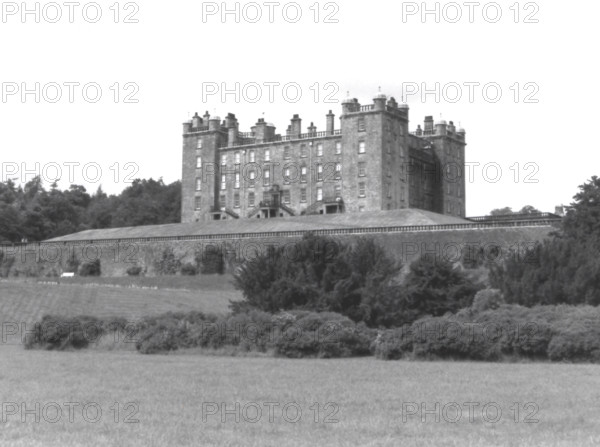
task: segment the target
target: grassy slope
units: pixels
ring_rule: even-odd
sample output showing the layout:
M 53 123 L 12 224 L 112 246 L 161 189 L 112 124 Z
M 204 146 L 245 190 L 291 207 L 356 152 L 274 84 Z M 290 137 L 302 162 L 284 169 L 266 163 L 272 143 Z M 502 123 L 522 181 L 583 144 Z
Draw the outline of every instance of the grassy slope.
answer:
M 231 284 L 231 277 L 225 277 L 183 278 L 178 279 L 146 278 L 133 279 L 127 278 L 100 278 L 87 280 L 87 285 L 82 283 L 82 278 L 70 281 L 61 280 L 61 284 L 44 284 L 33 281 L 0 281 L 0 318 L 2 322 L 16 322 L 29 324 L 39 320 L 44 314 L 53 314 L 73 316 L 80 315 L 89 315 L 101 317 L 121 316 L 131 320 L 147 315 L 157 314 L 169 311 L 180 311 L 199 310 L 212 313 L 227 313 L 229 300 L 239 300 L 241 296 Z M 157 289 L 127 288 L 132 283 L 147 287 L 160 287 Z M 110 285 L 117 285 L 126 287 L 114 287 Z
M 0 377 L 0 398 L 2 402 L 26 402 L 31 409 L 36 401 L 42 406 L 49 402 L 97 402 L 104 411 L 99 423 L 85 423 L 80 411 L 75 413 L 75 422 L 69 424 L 66 414 L 59 423 L 34 422 L 32 415 L 24 424 L 17 416 L 10 416 L 0 431 L 0 445 L 27 446 L 123 445 L 134 446 L 193 445 L 306 446 L 321 445 L 484 446 L 491 445 L 536 446 L 599 445 L 600 433 L 594 410 L 600 398 L 600 375 L 595 365 L 385 362 L 372 359 L 328 360 L 295 360 L 264 358 L 236 358 L 187 355 L 149 356 L 124 352 L 59 352 L 25 351 L 17 347 L 4 347 L 0 352 L 3 368 Z M 469 402 L 497 402 L 504 410 L 503 416 L 498 423 L 486 423 L 477 411 L 474 423 L 469 423 L 466 410 L 460 423 L 436 422 L 431 414 L 424 424 L 417 416 L 402 423 L 402 402 L 425 402 L 430 410 L 436 403 Z M 260 423 L 236 422 L 231 414 L 223 424 L 218 416 L 211 416 L 203 423 L 202 402 L 226 402 L 230 410 L 236 402 L 255 402 L 265 409 Z M 284 422 L 277 410 L 274 423 L 270 423 L 264 402 L 298 403 L 303 412 L 299 423 Z M 534 402 L 539 405 L 538 424 L 515 423 L 510 408 L 513 402 Z M 138 424 L 115 423 L 109 407 L 116 401 L 123 405 L 132 401 L 139 404 Z M 314 423 L 310 405 L 334 402 L 339 406 L 338 423 Z

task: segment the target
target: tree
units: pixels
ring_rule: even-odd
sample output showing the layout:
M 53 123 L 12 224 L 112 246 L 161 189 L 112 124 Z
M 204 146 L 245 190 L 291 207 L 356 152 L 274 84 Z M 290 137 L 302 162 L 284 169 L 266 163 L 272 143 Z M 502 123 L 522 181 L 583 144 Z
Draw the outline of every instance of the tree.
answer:
M 480 287 L 474 284 L 459 267 L 455 267 L 447 260 L 425 255 L 412 263 L 405 281 L 406 293 L 406 302 L 405 307 L 413 317 L 426 315 L 441 316 L 448 312 L 455 312 L 462 308 L 469 307 L 472 303 L 473 298 Z
M 526 205 L 517 213 L 520 214 L 537 214 L 541 212 L 541 211 L 530 205 Z
M 514 251 L 502 264 L 490 267 L 490 282 L 492 286 L 501 290 L 507 302 L 531 306 L 538 304 L 583 304 L 600 305 L 600 260 L 597 253 L 600 248 L 600 179 L 595 176 L 587 182 L 579 187 L 580 191 L 574 197 L 574 202 L 568 207 L 567 214 L 562 222 L 560 230 L 554 233 L 549 239 L 529 250 Z
M 513 214 L 512 208 L 510 207 L 505 207 L 503 208 L 495 209 L 490 212 L 491 217 L 492 216 L 496 216 Z
M 392 299 L 395 278 L 399 275 L 401 268 L 373 239 L 359 239 L 353 244 L 347 244 L 332 239 L 309 234 L 296 244 L 291 251 L 290 246 L 271 248 L 265 253 L 243 264 L 235 274 L 235 284 L 243 293 L 245 301 L 232 303 L 232 310 L 238 311 L 248 307 L 253 307 L 269 312 L 277 312 L 281 310 L 297 309 L 338 312 L 356 321 L 362 321 L 371 326 L 383 325 L 396 302 Z

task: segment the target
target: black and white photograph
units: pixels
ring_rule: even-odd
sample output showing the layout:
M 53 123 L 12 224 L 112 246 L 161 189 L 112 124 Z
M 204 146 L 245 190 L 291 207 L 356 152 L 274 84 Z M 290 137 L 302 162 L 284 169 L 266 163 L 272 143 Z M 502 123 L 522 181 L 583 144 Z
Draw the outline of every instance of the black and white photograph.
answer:
M 598 51 L 600 4 L 589 1 L 306 1 L 0 1 L 0 447 L 317 446 L 468 446 L 600 446 L 600 151 L 593 137 L 600 114 Z

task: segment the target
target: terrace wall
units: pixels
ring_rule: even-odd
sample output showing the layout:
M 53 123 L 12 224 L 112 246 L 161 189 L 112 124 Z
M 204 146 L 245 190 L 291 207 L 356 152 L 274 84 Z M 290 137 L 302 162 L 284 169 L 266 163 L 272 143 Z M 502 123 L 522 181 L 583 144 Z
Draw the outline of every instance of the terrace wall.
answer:
M 15 276 L 49 276 L 58 275 L 67 270 L 69 261 L 74 256 L 80 264 L 100 259 L 103 276 L 125 276 L 128 268 L 134 265 L 142 267 L 147 275 L 156 275 L 155 263 L 169 246 L 182 263 L 194 262 L 197 255 L 201 258 L 215 252 L 223 253 L 227 271 L 232 272 L 240 263 L 266 251 L 271 246 L 286 246 L 286 253 L 291 257 L 297 256 L 294 250 L 294 243 L 303 237 L 306 231 L 290 231 L 271 233 L 248 233 L 232 235 L 213 235 L 186 237 L 154 238 L 123 240 L 103 240 L 80 242 L 43 243 L 2 247 L 3 259 L 0 265 L 0 274 Z M 517 247 L 521 252 L 547 237 L 554 228 L 555 222 L 541 220 L 536 222 L 503 222 L 400 227 L 317 230 L 312 233 L 331 237 L 335 241 L 350 242 L 358 237 L 373 237 L 397 260 L 407 264 L 426 253 L 455 262 L 472 258 L 481 251 L 488 261 L 498 261 Z M 327 251 L 333 247 L 322 247 Z

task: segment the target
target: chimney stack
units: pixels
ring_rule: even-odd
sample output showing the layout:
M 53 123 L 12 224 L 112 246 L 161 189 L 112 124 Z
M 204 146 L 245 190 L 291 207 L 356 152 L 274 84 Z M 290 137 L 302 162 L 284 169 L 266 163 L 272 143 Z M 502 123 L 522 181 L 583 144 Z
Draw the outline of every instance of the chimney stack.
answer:
M 332 113 L 331 109 L 328 114 L 326 116 L 326 133 L 328 136 L 334 134 L 335 126 L 335 114 Z
M 301 124 L 302 121 L 298 114 L 295 114 L 292 119 L 291 122 L 291 136 L 294 137 L 299 137 L 301 134 L 301 129 L 302 131 Z

